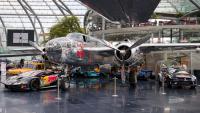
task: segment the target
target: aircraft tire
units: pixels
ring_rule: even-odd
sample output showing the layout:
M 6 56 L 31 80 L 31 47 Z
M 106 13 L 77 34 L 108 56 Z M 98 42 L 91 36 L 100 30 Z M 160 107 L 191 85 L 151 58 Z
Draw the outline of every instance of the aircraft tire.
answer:
M 59 86 L 62 91 L 66 91 L 69 87 L 69 83 L 66 82 L 68 81 L 62 80 L 60 82 L 60 86 Z
M 158 82 L 160 87 L 162 87 L 162 82 L 159 80 Z

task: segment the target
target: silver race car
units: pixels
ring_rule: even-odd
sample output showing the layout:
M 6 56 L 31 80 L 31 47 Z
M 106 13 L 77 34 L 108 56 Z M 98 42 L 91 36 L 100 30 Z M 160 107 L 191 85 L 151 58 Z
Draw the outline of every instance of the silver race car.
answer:
M 165 86 L 166 85 L 171 88 L 172 87 L 191 87 L 189 88 L 194 89 L 197 85 L 197 80 L 196 76 L 193 75 L 184 70 L 182 70 L 179 68 L 165 68 L 160 70 L 162 71 L 159 74 L 159 84 L 162 85 L 163 85 L 163 81 Z

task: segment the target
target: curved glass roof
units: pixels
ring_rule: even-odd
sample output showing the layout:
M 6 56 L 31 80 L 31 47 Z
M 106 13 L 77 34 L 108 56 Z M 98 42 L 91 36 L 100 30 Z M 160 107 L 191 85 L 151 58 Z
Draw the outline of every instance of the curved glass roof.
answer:
M 161 1 L 155 11 L 155 12 L 162 13 L 174 13 L 172 14 L 177 13 L 189 13 L 195 10 L 200 10 L 200 0 L 161 0 Z
M 49 28 L 56 23 L 63 17 L 65 16 L 74 15 L 78 17 L 80 21 L 81 26 L 83 26 L 83 19 L 87 9 L 86 7 L 82 5 L 78 2 L 74 0 L 0 0 L 0 29 L 1 27 L 0 33 L 4 31 L 6 29 L 34 29 L 34 26 L 38 35 L 49 32 Z
M 153 12 L 161 0 L 78 0 L 81 2 L 105 17 L 106 18 L 112 21 L 116 21 L 122 23 L 130 23 L 135 22 L 139 23 L 148 21 L 148 20 L 151 16 Z M 144 8 L 143 9 L 143 10 L 140 9 Z M 112 8 L 111 6 L 112 3 Z
M 0 37 L 3 37 L 3 38 L 0 38 L 0 42 L 5 42 L 6 40 L 4 37 L 6 37 L 6 30 L 9 29 L 36 29 L 36 33 L 37 33 L 39 37 L 44 37 L 44 34 L 49 32 L 49 28 L 56 23 L 64 16 L 70 15 L 74 15 L 78 17 L 82 27 L 85 13 L 87 12 L 87 8 L 79 3 L 77 0 L 0 0 Z M 156 8 L 155 12 L 170 13 L 174 13 L 181 12 L 185 13 L 200 9 L 199 4 L 200 6 L 200 0 L 161 0 L 158 7 Z

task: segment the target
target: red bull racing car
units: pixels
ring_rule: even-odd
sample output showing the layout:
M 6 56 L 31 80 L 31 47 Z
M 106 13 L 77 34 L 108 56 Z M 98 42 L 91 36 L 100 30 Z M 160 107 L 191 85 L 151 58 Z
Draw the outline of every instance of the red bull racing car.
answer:
M 57 87 L 58 74 L 55 74 L 55 73 L 51 71 L 39 70 L 35 70 L 33 71 L 25 72 L 20 74 L 16 76 L 12 76 L 7 79 L 4 84 L 5 84 L 5 88 L 15 91 L 21 91 L 32 90 L 34 91 L 39 90 L 43 88 L 52 87 Z M 62 78 L 60 79 L 59 79 L 62 84 L 64 81 L 64 79 Z

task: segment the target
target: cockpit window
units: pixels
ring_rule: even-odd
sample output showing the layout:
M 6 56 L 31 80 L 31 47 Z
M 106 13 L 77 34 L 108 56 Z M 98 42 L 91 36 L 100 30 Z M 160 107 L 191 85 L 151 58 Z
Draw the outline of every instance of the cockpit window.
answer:
M 79 33 L 71 33 L 67 35 L 67 39 L 68 37 L 69 39 L 78 41 L 83 42 L 88 42 L 89 41 L 87 35 L 86 35 Z

